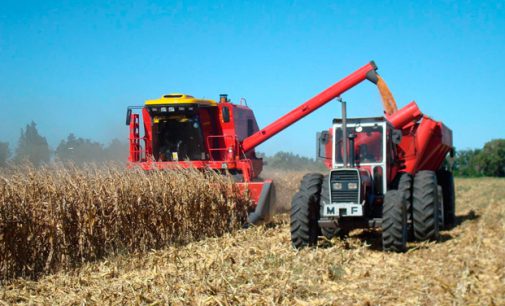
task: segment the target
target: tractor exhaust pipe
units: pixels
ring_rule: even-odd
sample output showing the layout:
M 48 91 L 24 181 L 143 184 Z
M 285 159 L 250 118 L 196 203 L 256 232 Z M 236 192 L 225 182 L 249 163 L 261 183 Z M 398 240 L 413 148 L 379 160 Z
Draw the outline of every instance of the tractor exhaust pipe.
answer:
M 349 139 L 349 155 L 350 167 L 354 168 L 355 166 L 355 153 L 354 142 L 354 138 L 357 136 L 353 133 L 350 133 L 348 137 Z
M 342 104 L 342 152 L 342 159 L 343 165 L 344 167 L 348 167 L 347 139 L 348 139 L 347 132 L 347 124 L 346 119 L 347 121 L 346 106 L 346 102 L 340 97 L 339 96 L 336 100 Z

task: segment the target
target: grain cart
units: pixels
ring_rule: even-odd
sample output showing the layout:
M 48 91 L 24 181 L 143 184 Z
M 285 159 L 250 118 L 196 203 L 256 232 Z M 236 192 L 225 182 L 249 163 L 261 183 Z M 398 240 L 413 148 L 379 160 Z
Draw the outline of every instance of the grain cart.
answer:
M 211 169 L 219 172 L 232 174 L 240 190 L 248 194 L 254 204 L 247 222 L 256 223 L 268 220 L 272 213 L 275 186 L 270 178 L 263 180 L 259 178 L 263 165 L 263 160 L 255 155 L 255 147 L 340 95 L 364 80 L 375 82 L 379 79 L 376 64 L 370 62 L 286 114 L 263 129 L 259 129 L 253 112 L 244 99 L 237 104 L 231 102 L 227 95 L 221 95 L 218 101 L 197 98 L 184 94 L 167 94 L 158 99 L 148 100 L 141 106 L 130 106 L 127 110 L 126 124 L 130 126 L 130 143 L 129 166 L 139 166 L 146 170 L 174 168 L 175 167 L 203 169 Z
M 379 117 L 346 119 L 346 103 L 340 99 L 342 103 L 342 119 L 333 119 L 333 125 L 329 130 L 318 133 L 317 141 L 318 155 L 330 170 L 328 174 L 311 173 L 304 176 L 298 193 L 293 197 L 291 212 L 291 236 L 293 247 L 298 248 L 314 244 L 320 234 L 330 238 L 336 235 L 341 236 L 356 228 L 382 228 L 382 242 L 384 250 L 400 252 L 406 250 L 406 242 L 409 237 L 420 241 L 427 240 L 438 240 L 440 228 L 453 226 L 455 221 L 455 201 L 453 177 L 451 172 L 444 167 L 447 154 L 454 156 L 452 141 L 452 131 L 443 124 L 423 114 L 414 101 L 399 110 L 380 77 L 371 80 L 378 85 L 383 97 L 385 116 Z

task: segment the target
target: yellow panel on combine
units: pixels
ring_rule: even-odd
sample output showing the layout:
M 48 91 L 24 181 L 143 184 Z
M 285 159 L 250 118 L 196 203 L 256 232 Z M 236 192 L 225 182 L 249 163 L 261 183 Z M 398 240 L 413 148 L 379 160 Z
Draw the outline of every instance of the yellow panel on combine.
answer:
M 158 99 L 150 100 L 146 100 L 145 104 L 146 106 L 157 105 L 172 105 L 185 104 L 183 105 L 192 104 L 196 104 L 206 106 L 216 106 L 217 102 L 213 100 L 202 99 L 196 98 L 190 95 L 183 94 L 177 93 L 173 93 L 165 95 Z

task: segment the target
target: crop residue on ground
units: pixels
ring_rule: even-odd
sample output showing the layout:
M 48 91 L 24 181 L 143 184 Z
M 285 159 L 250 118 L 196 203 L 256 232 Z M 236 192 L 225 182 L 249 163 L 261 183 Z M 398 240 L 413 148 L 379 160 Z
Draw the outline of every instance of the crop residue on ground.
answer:
M 404 254 L 383 253 L 380 249 L 380 235 L 374 232 L 356 231 L 346 240 L 320 241 L 318 248 L 295 251 L 290 247 L 289 222 L 286 216 L 279 216 L 270 226 L 260 226 L 225 234 L 221 237 L 209 238 L 180 246 L 172 246 L 152 252 L 112 257 L 95 263 L 89 263 L 75 270 L 46 276 L 37 281 L 13 280 L 0 289 L 0 300 L 9 303 L 62 304 L 128 303 L 149 304 L 153 303 L 229 305 L 244 304 L 325 305 L 329 304 L 358 305 L 376 304 L 391 305 L 505 305 L 505 199 L 505 180 L 495 179 L 456 179 L 458 227 L 444 232 L 440 243 L 410 243 L 408 252 Z

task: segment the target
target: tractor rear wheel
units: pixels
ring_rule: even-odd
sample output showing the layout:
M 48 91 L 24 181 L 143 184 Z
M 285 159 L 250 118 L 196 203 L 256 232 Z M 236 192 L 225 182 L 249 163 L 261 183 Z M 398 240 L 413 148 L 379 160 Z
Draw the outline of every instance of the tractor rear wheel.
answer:
M 406 250 L 407 236 L 407 204 L 404 196 L 399 190 L 391 190 L 386 193 L 383 206 L 382 221 L 382 236 L 383 250 L 385 251 L 402 252 Z
M 439 236 L 439 228 L 438 207 L 439 203 L 438 198 L 438 191 L 437 178 L 434 171 L 423 170 L 418 172 L 414 177 L 413 192 L 413 226 L 415 239 L 419 241 L 434 240 L 438 240 Z
M 318 225 L 319 213 L 319 200 L 323 176 L 320 174 L 311 173 L 304 176 L 301 182 L 300 189 L 293 197 L 291 208 L 291 239 L 293 247 L 299 249 L 308 246 L 317 244 L 317 239 L 320 233 L 320 229 Z
M 437 179 L 438 183 L 442 188 L 443 199 L 444 221 L 444 226 L 446 229 L 450 229 L 454 227 L 456 222 L 455 209 L 455 195 L 454 180 L 452 172 L 444 169 L 437 170 Z

